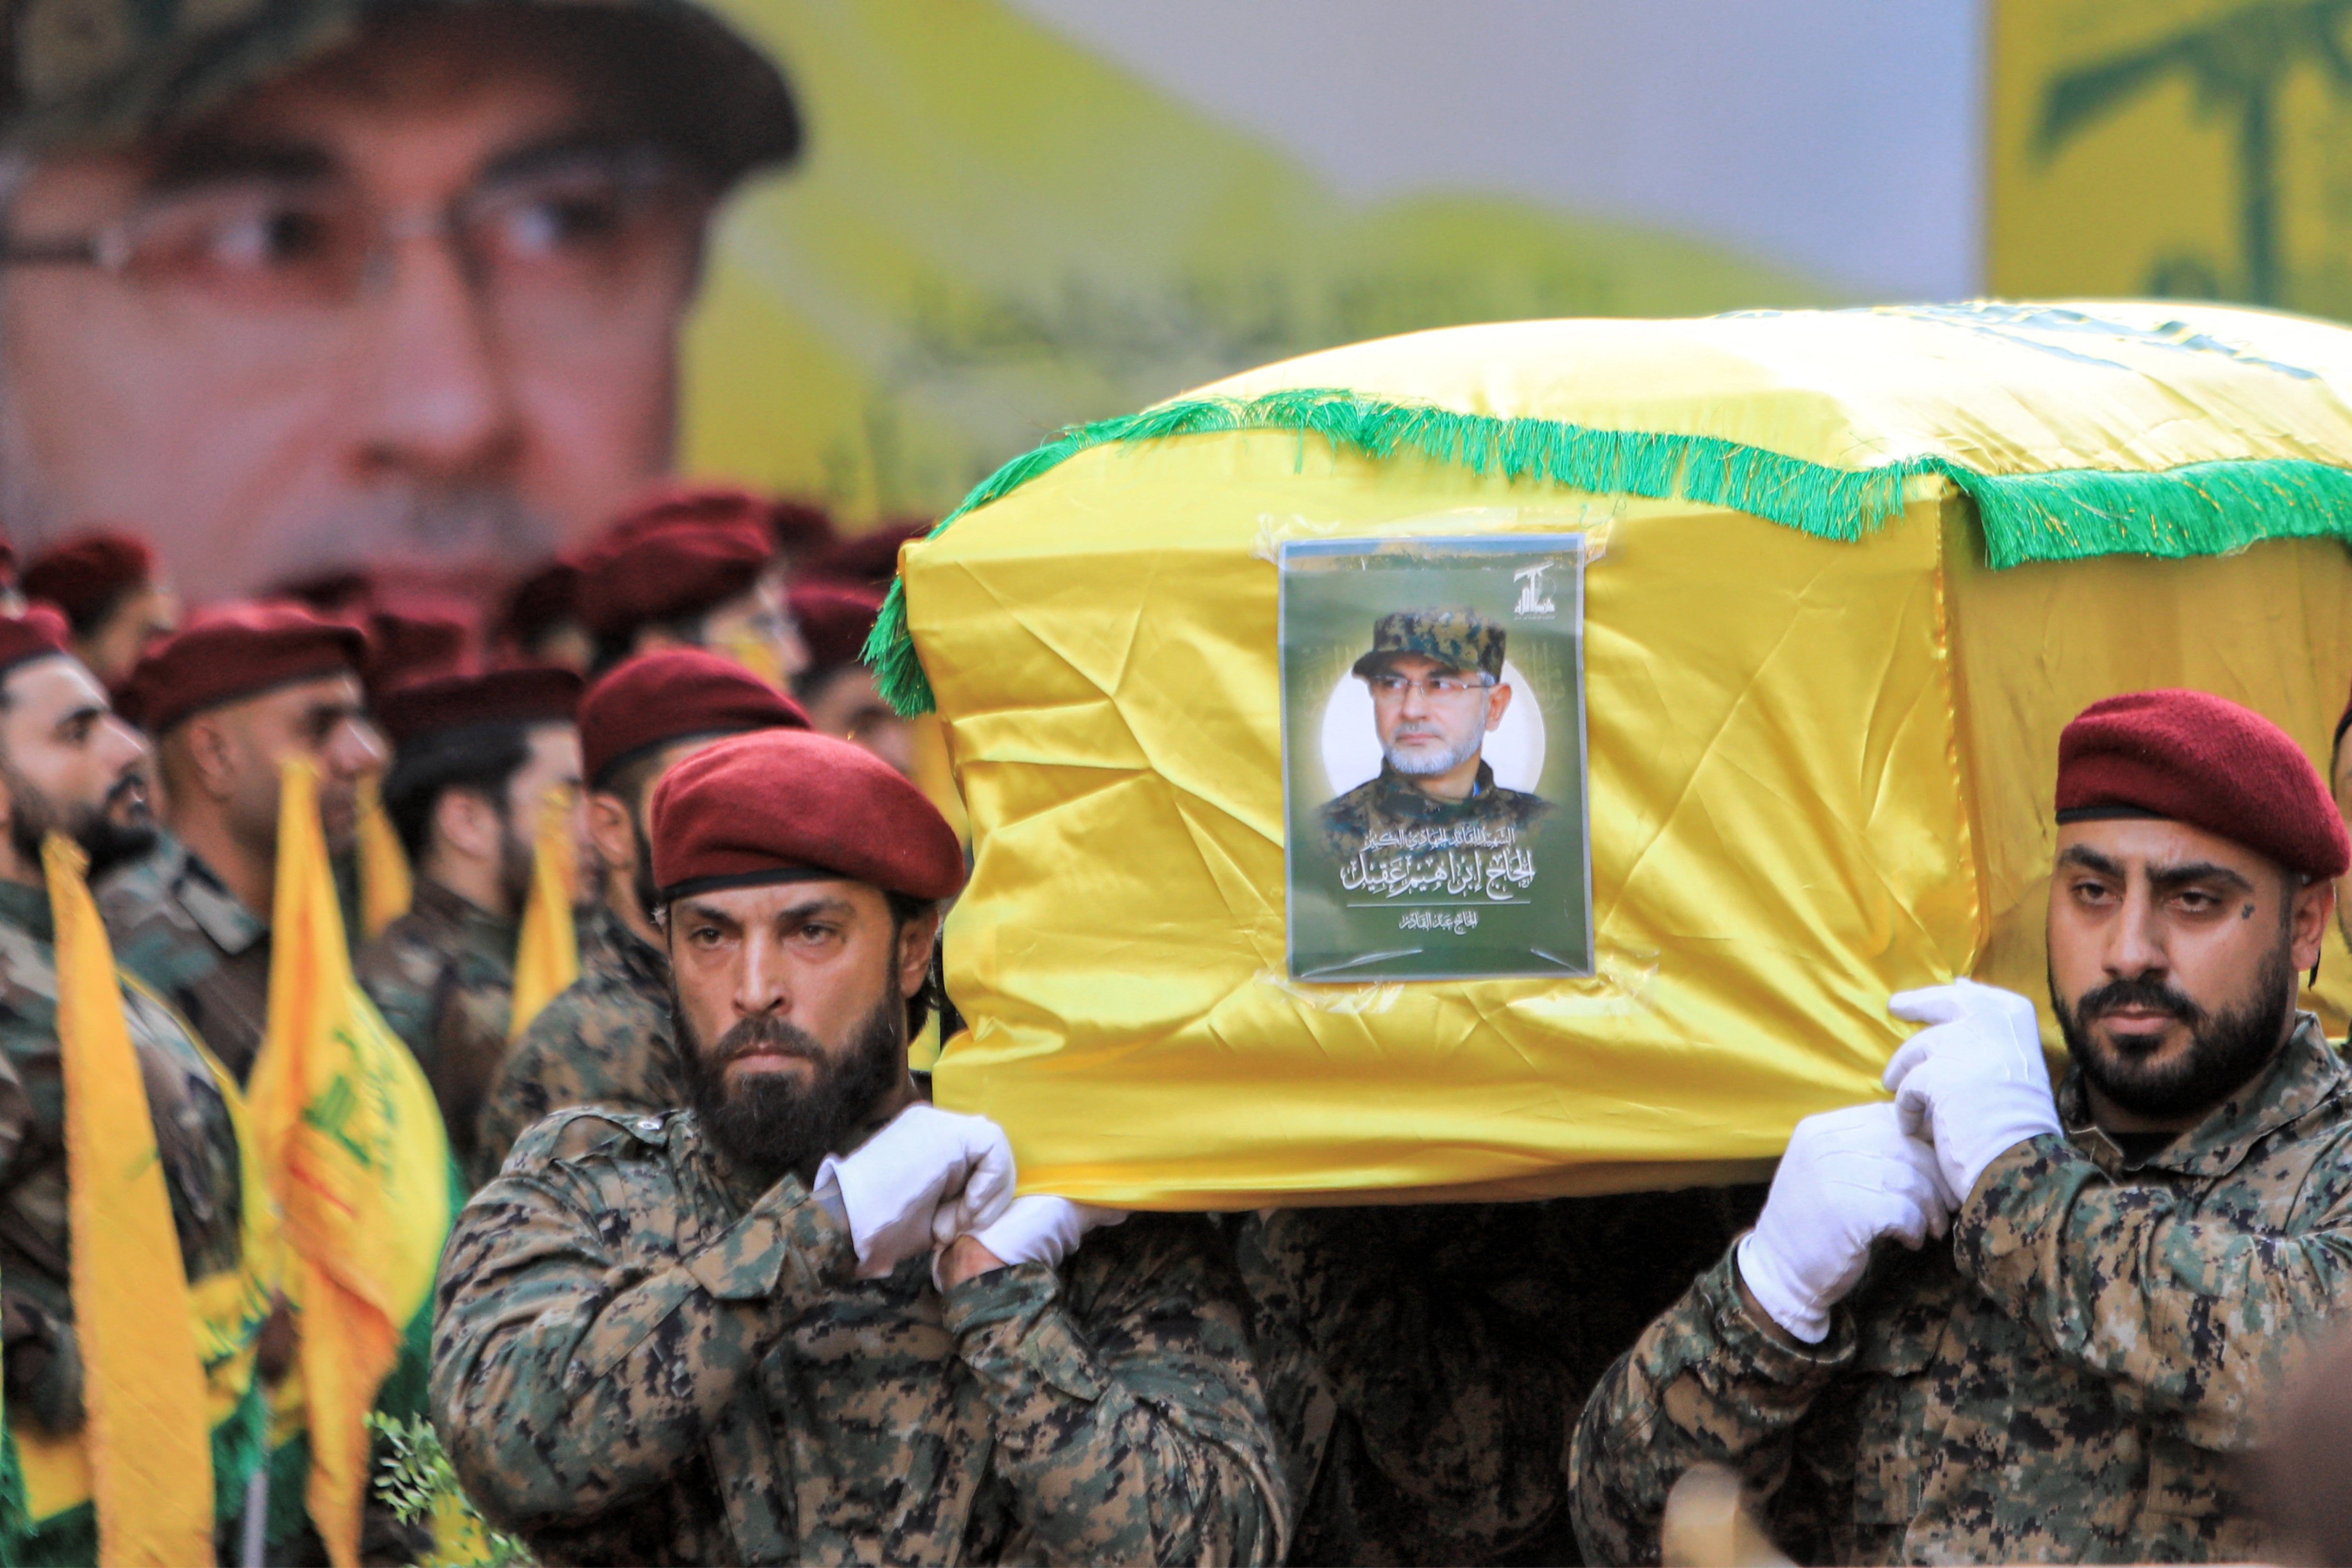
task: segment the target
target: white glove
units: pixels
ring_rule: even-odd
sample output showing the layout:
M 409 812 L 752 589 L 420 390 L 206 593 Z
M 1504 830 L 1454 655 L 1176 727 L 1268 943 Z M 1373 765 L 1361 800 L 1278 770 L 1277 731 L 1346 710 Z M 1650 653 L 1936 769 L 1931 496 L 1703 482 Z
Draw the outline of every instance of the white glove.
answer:
M 829 1156 L 821 1163 L 812 1193 L 848 1225 L 859 1262 L 858 1278 L 885 1278 L 901 1263 L 965 1231 L 980 1229 L 996 1220 L 1011 1203 L 1016 1174 L 1013 1154 L 1003 1131 L 982 1117 L 954 1114 L 920 1103 L 909 1106 L 847 1157 Z
M 1931 1141 L 1947 1185 L 1963 1202 L 1972 1193 L 1985 1168 L 2011 1148 L 2038 1135 L 2061 1132 L 2033 1005 L 2020 994 L 1962 979 L 1948 984 L 1898 993 L 1887 1004 L 1895 1016 L 1932 1026 L 1906 1040 L 1889 1063 L 1882 1081 L 1895 1096 L 1904 1130 Z
M 1819 1343 L 1829 1331 L 1829 1309 L 1853 1289 L 1866 1268 L 1873 1244 L 1889 1237 L 1916 1250 L 1929 1236 L 1943 1237 L 1954 1204 L 1939 1175 L 1934 1153 L 1923 1142 L 1902 1131 L 1894 1106 L 1879 1101 L 1808 1117 L 1796 1125 L 1757 1225 L 1738 1247 L 1738 1275 L 1757 1301 L 1776 1322 L 1806 1343 Z
M 1040 1261 L 1055 1268 L 1076 1249 L 1084 1234 L 1094 1229 L 1119 1225 L 1129 1217 L 1128 1211 L 1081 1204 L 1057 1196 L 1034 1195 L 1016 1198 L 993 1223 L 970 1234 L 982 1247 L 1006 1265 Z M 945 1247 L 933 1255 L 934 1286 L 941 1289 L 940 1268 Z

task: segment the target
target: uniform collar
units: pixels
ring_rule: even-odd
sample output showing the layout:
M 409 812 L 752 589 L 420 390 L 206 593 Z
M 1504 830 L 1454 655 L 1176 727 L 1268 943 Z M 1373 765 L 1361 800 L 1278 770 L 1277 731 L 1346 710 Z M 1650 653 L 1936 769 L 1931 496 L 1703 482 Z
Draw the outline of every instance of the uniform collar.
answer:
M 2203 1179 L 2224 1176 L 2236 1168 L 2264 1137 L 2319 1109 L 2343 1093 L 2352 1074 L 2326 1039 L 2316 1016 L 2302 1011 L 2289 1037 L 2267 1068 L 2200 1121 L 2140 1165 Z M 2071 1138 L 2112 1173 L 2126 1166 L 2121 1150 L 2093 1124 L 2080 1071 L 2070 1069 L 2057 1094 L 2058 1110 Z
M 593 905 L 582 928 L 583 942 L 598 943 L 610 953 L 613 963 L 627 975 L 666 992 L 669 978 L 669 966 L 666 952 L 646 942 L 601 900 Z M 584 951 L 583 969 L 587 967 Z
M 1457 802 L 1441 801 L 1424 793 L 1384 759 L 1380 778 L 1381 788 L 1384 795 L 1404 796 L 1416 810 L 1439 813 L 1458 810 L 1477 801 L 1496 789 L 1492 767 L 1481 757 L 1470 795 Z
M 247 909 L 210 867 L 186 845 L 174 837 L 170 840 L 169 858 L 163 868 L 167 888 L 202 931 L 223 953 L 236 957 L 268 938 L 268 922 Z
M 440 883 L 421 875 L 415 879 L 411 911 L 425 924 L 453 933 L 460 943 L 511 959 L 519 931 L 519 921 L 492 913 Z

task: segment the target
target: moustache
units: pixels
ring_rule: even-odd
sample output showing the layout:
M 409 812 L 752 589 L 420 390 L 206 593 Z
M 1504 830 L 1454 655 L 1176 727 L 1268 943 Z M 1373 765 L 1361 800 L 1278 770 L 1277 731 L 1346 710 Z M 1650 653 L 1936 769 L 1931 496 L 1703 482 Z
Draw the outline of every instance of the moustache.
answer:
M 762 1055 L 819 1062 L 823 1055 L 816 1040 L 804 1031 L 782 1020 L 769 1016 L 755 1016 L 743 1019 L 720 1037 L 709 1052 L 713 1064 L 719 1067 L 749 1056 Z
M 2161 1014 L 2194 1027 L 2203 1024 L 2206 1015 L 2201 1007 L 2161 980 L 2143 976 L 2112 981 L 2084 994 L 2075 1006 L 2078 1019 L 2085 1023 L 2101 1016 L 2127 1008 Z

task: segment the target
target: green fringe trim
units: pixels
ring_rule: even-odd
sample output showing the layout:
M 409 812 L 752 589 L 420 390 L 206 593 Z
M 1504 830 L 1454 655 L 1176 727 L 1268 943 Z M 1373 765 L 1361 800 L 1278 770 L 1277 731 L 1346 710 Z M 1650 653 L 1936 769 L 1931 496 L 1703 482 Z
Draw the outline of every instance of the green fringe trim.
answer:
M 1092 447 L 1210 433 L 1264 429 L 1321 437 L 1334 447 L 1380 459 L 1411 456 L 1515 481 L 1534 480 L 1596 493 L 1686 499 L 1741 510 L 1828 540 L 1854 542 L 1900 511 L 1906 481 L 1927 474 L 1944 476 L 1977 505 L 1992 567 L 2127 553 L 2179 558 L 2225 553 L 2269 538 L 2352 538 L 2352 470 L 2294 458 L 2209 462 L 2159 471 L 2084 469 L 1990 476 L 1932 457 L 1860 469 L 1836 468 L 1716 437 L 1600 430 L 1552 420 L 1497 417 L 1375 399 L 1336 389 L 1289 389 L 1250 400 L 1202 397 L 1065 429 L 1057 438 L 999 468 L 930 531 L 930 536 Z M 882 696 L 905 716 L 933 711 L 936 702 L 908 630 L 902 582 L 894 581 L 864 652 Z

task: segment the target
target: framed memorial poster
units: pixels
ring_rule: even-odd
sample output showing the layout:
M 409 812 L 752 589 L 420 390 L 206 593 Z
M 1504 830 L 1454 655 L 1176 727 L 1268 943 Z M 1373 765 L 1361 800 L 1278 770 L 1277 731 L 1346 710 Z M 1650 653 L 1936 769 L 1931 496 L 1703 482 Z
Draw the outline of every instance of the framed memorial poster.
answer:
M 1288 973 L 1309 982 L 1591 974 L 1592 955 L 1582 642 L 1584 535 L 1561 533 L 1287 542 L 1279 550 Z

